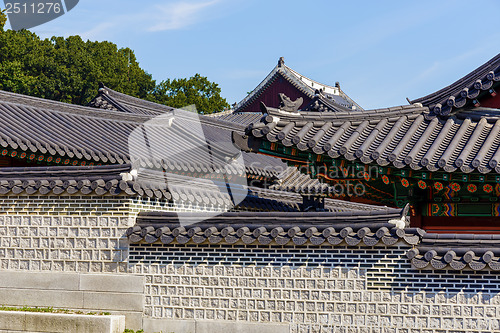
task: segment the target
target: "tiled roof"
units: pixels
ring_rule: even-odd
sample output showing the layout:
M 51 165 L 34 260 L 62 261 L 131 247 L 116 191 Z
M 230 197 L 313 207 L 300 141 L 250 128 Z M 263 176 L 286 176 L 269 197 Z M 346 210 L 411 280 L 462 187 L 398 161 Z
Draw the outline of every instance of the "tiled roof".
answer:
M 477 271 L 490 269 L 496 271 L 500 271 L 500 235 L 474 234 L 441 234 L 425 233 L 422 238 L 421 242 L 414 248 L 407 253 L 407 256 L 415 267 L 419 269 L 434 269 L 461 270 L 468 269 Z
M 65 158 L 84 160 L 95 163 L 129 163 L 127 140 L 128 136 L 136 127 L 150 119 L 150 117 L 114 111 L 108 111 L 56 102 L 27 96 L 0 91 L 0 137 L 0 144 L 4 148 L 9 148 L 52 156 L 59 156 Z
M 359 160 L 364 163 L 375 163 L 381 166 L 393 165 L 397 168 L 408 167 L 415 170 L 426 169 L 430 171 L 442 170 L 447 172 L 460 171 L 467 173 L 478 171 L 482 173 L 495 172 L 500 174 L 500 110 L 490 109 L 482 109 L 484 115 L 479 118 L 475 110 L 463 110 L 458 114 L 445 117 L 438 117 L 430 113 L 428 108 L 415 105 L 410 105 L 383 109 L 369 110 L 362 112 L 284 112 L 278 109 L 265 107 L 265 116 L 262 120 L 247 127 L 245 136 L 234 134 L 232 139 L 241 148 L 250 152 L 260 145 L 259 140 L 279 143 L 287 147 L 295 147 L 300 151 L 337 158 L 344 158 L 348 160 Z
M 115 196 L 120 195 L 154 197 L 160 199 L 165 199 L 169 200 L 173 197 L 166 188 L 158 187 L 151 183 L 143 182 L 135 182 L 124 178 L 123 174 L 130 172 L 130 164 L 123 165 L 87 166 L 60 166 L 17 168 L 0 168 L 0 195 L 96 195 L 100 196 L 109 195 Z
M 310 244 L 318 246 L 323 244 L 332 245 L 346 244 L 350 246 L 374 246 L 378 244 L 389 246 L 402 240 L 410 244 L 417 244 L 420 238 L 417 228 L 400 229 L 388 221 L 401 218 L 401 211 L 396 209 L 386 209 L 384 210 L 367 212 L 363 211 L 307 213 L 280 212 L 272 213 L 244 212 L 230 212 L 219 215 L 199 223 L 189 225 L 189 220 L 199 221 L 203 213 L 145 213 L 139 215 L 136 225 L 127 230 L 127 235 L 131 243 L 145 242 L 149 243 L 160 242 L 164 244 L 169 244 L 175 242 L 183 244 L 190 242 L 216 244 L 220 243 L 233 244 L 239 242 L 246 244 L 258 244 L 299 245 Z M 179 225 L 179 216 L 186 222 L 187 226 Z
M 318 180 L 312 179 L 307 175 L 302 175 L 294 168 L 288 168 L 286 164 L 279 159 L 271 156 L 250 154 L 243 151 L 243 157 L 245 164 L 246 172 L 252 175 L 273 178 L 275 177 L 280 179 L 279 183 L 272 188 L 289 191 L 295 189 L 299 192 L 304 193 L 323 193 L 328 191 L 329 186 L 320 184 Z M 220 140 L 227 141 L 230 139 L 231 131 L 238 131 L 243 132 L 245 126 L 262 118 L 262 113 L 241 112 L 241 113 L 224 111 L 218 114 L 213 114 L 199 117 L 204 123 L 204 132 L 209 137 L 216 137 Z M 114 96 L 114 102 L 117 107 L 121 109 L 130 109 L 132 113 L 141 109 L 144 101 L 139 99 L 115 92 L 109 88 L 103 87 L 100 90 L 100 96 Z M 166 110 L 165 106 L 154 103 L 146 102 L 150 111 L 154 111 L 160 114 Z M 296 177 L 295 178 L 280 176 L 281 173 L 289 175 L 293 173 Z M 297 178 L 301 179 L 297 183 Z
M 318 179 L 312 178 L 309 175 L 301 173 L 296 167 L 289 167 L 284 171 L 277 176 L 275 184 L 270 187 L 277 190 L 295 192 L 305 194 L 334 194 L 334 188 L 325 183 L 321 183 Z
M 272 204 L 274 202 L 287 205 L 288 207 L 292 207 L 289 211 L 304 211 L 302 194 L 290 191 L 286 191 L 277 189 L 266 189 L 255 187 L 248 187 L 248 195 L 246 199 L 246 202 L 244 201 L 237 206 L 242 207 L 246 207 L 250 210 L 252 210 L 252 205 L 247 206 L 247 203 L 251 203 L 256 198 L 264 198 L 268 200 L 274 201 L 265 203 L 263 204 Z M 325 212 L 344 212 L 363 211 L 367 213 L 369 212 L 382 211 L 387 210 L 387 206 L 377 206 L 334 199 L 325 198 Z M 286 209 L 270 209 L 262 207 L 261 211 L 287 211 Z
M 259 121 L 262 117 L 262 113 L 252 112 L 232 112 L 227 114 L 219 115 L 216 114 L 212 115 L 208 115 L 214 117 L 218 119 L 238 124 L 246 126 L 252 123 Z
M 0 91 L 0 117 L 5 120 L 0 124 L 0 144 L 5 148 L 19 150 L 18 154 L 24 151 L 28 155 L 32 154 L 50 156 L 54 162 L 57 158 L 84 161 L 88 164 L 119 164 L 130 163 L 128 138 L 131 132 L 146 122 L 152 120 L 156 115 L 139 114 L 132 112 L 126 112 L 83 107 L 15 94 Z M 271 156 L 242 153 L 247 174 L 254 178 L 264 177 L 269 184 L 289 167 L 279 159 Z M 245 125 L 229 121 L 235 118 L 224 119 L 212 118 L 200 115 L 199 119 L 205 138 L 216 145 L 221 142 L 230 143 L 232 131 L 243 132 Z M 205 158 L 187 155 L 180 160 L 173 161 L 168 160 L 162 162 L 164 169 L 179 173 L 203 173 L 207 170 Z M 190 139 L 183 129 L 191 126 L 192 119 L 179 117 L 167 131 L 175 131 L 177 138 Z M 164 146 L 180 144 L 167 135 L 161 135 L 156 139 Z M 224 159 L 216 159 L 212 163 L 226 164 Z M 319 184 L 318 180 L 310 180 L 309 184 Z M 152 167 L 148 161 L 144 167 Z M 134 104 L 141 100 L 133 99 Z M 162 118 L 169 114 L 164 112 Z
M 174 110 L 174 108 L 130 96 L 113 90 L 101 84 L 98 94 L 87 106 L 103 109 L 118 111 L 135 114 L 144 115 L 150 115 L 155 116 Z
M 452 84 L 438 91 L 421 98 L 415 99 L 410 103 L 419 103 L 429 107 L 432 112 L 439 115 L 447 115 L 455 109 L 462 108 L 475 103 L 471 102 L 483 93 L 489 93 L 489 90 L 499 85 L 500 77 L 500 54 L 478 68 Z
M 206 180 L 179 175 L 169 174 L 167 180 L 165 174 L 157 171 L 141 169 L 134 176 L 129 163 L 122 165 L 84 166 L 55 166 L 33 167 L 0 168 L 0 195 L 16 196 L 33 195 L 82 195 L 147 197 L 166 200 L 187 206 L 208 205 L 232 207 L 233 203 L 230 197 L 222 191 L 217 191 L 214 186 L 227 186 L 212 180 L 209 184 Z M 297 193 L 232 184 L 233 196 L 240 195 L 244 197 L 243 201 L 237 204 L 234 210 L 257 211 L 273 211 L 296 212 L 302 211 L 302 196 Z M 386 207 L 373 206 L 330 199 L 325 199 L 325 210 L 332 212 L 363 211 L 368 212 L 385 210 Z
M 0 145 L 4 148 L 8 148 L 22 152 L 53 156 L 52 161 L 58 158 L 84 161 L 88 164 L 117 164 L 130 163 L 128 139 L 132 131 L 156 116 L 131 112 L 127 112 L 98 109 L 67 104 L 0 91 L 0 118 L 3 120 L 0 125 Z M 243 131 L 244 126 L 215 118 L 199 116 L 204 136 L 217 147 L 219 142 L 226 142 L 230 144 L 231 131 Z M 286 169 L 286 165 L 274 157 L 252 155 L 243 157 L 247 165 L 247 172 L 258 176 L 273 177 Z M 183 157 L 184 161 L 170 162 L 165 168 L 181 172 L 201 170 L 205 160 L 188 155 Z M 180 117 L 169 130 L 177 132 L 177 138 L 188 137 L 183 128 L 191 126 L 192 120 Z M 179 145 L 168 135 L 163 135 L 156 138 L 162 146 Z M 134 99 L 134 103 L 141 100 Z M 165 112 L 162 117 L 168 116 Z
M 300 91 L 311 98 L 315 96 L 317 91 L 321 90 L 330 97 L 332 102 L 340 106 L 348 108 L 352 110 L 364 110 L 343 92 L 338 85 L 335 87 L 319 83 L 302 75 L 284 64 L 283 58 L 280 58 L 278 64 L 255 89 L 233 108 L 237 112 L 245 107 L 249 105 L 260 97 L 268 87 L 272 83 L 279 77 L 282 77 L 294 86 Z
M 146 115 L 150 117 L 167 114 L 175 109 L 159 104 L 146 101 L 117 92 L 105 87 L 101 87 L 99 91 L 99 95 L 89 104 L 96 108 L 108 109 L 126 112 L 131 114 Z M 257 120 L 256 115 L 252 113 L 246 114 L 235 114 L 231 112 L 223 112 L 220 114 L 206 115 L 199 115 L 199 119 L 202 123 L 204 135 L 216 142 L 230 142 L 231 131 L 238 131 L 243 132 L 245 126 Z M 243 152 L 243 157 L 245 164 L 247 173 L 257 176 L 270 177 L 274 177 L 287 168 L 286 164 L 273 157 L 267 156 L 257 156 Z M 99 102 L 104 99 L 111 101 L 113 106 L 112 108 L 107 108 L 108 104 Z M 178 163 L 181 168 L 177 171 L 188 171 L 189 167 Z M 261 118 L 262 114 L 256 114 Z

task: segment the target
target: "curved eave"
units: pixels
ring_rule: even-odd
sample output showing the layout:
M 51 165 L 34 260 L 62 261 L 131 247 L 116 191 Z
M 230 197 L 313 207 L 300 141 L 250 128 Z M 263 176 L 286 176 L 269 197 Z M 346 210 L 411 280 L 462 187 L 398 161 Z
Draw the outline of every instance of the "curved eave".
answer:
M 500 54 L 475 70 L 448 86 L 438 91 L 423 97 L 411 101 L 411 103 L 420 103 L 430 108 L 435 113 L 439 115 L 445 115 L 450 114 L 453 110 L 462 108 L 471 104 L 480 94 L 485 93 L 499 85 L 500 77 Z
M 500 235 L 474 234 L 439 234 L 425 233 L 418 245 L 406 254 L 415 268 L 423 270 L 454 270 L 458 271 L 467 270 L 478 271 L 487 270 L 500 271 Z
M 130 171 L 131 164 L 122 164 L 124 165 L 88 166 L 59 166 L 16 168 L 0 168 L 0 196 L 30 196 L 34 195 L 53 196 L 77 195 L 114 196 L 130 196 L 135 197 L 140 196 L 158 199 L 170 200 L 172 196 L 166 188 L 157 187 L 147 182 L 137 182 L 124 179 L 123 175 Z

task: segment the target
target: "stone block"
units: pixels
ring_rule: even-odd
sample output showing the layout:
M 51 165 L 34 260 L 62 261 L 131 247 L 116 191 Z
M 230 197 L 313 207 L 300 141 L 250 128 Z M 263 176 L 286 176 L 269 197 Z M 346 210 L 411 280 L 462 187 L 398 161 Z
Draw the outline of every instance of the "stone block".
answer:
M 100 309 L 103 311 L 109 310 L 122 311 L 144 311 L 144 297 L 142 294 L 124 293 L 90 292 L 84 292 L 83 295 L 83 309 Z
M 23 331 L 25 327 L 25 312 L 9 311 L 0 311 L 0 329 L 2 330 Z
M 0 331 L 27 332 L 45 332 L 58 333 L 77 332 L 100 333 L 122 333 L 125 329 L 125 316 L 99 316 L 49 313 L 18 312 L 14 311 L 0 311 Z
M 125 316 L 125 327 L 129 329 L 138 330 L 142 329 L 143 316 L 143 312 L 120 311 L 119 311 L 109 311 L 112 315 L 116 315 Z
M 139 276 L 127 274 L 120 275 L 102 274 L 80 274 L 80 289 L 86 291 L 120 292 L 133 293 L 144 293 L 144 276 Z
M 289 324 L 276 324 L 272 323 L 267 324 L 261 323 L 246 323 L 242 322 L 220 321 L 211 321 L 201 320 L 195 322 L 196 333 L 217 333 L 221 332 L 244 333 L 289 333 L 290 329 Z
M 0 299 L 3 305 L 18 306 L 47 307 L 78 309 L 83 308 L 83 293 L 78 291 L 48 290 L 24 289 L 0 289 Z
M 49 290 L 78 290 L 79 284 L 79 275 L 70 273 L 39 272 L 13 271 L 0 271 L 0 288 L 44 289 Z
M 177 320 L 163 319 L 143 318 L 143 330 L 146 332 L 164 332 L 187 333 L 196 333 L 196 325 L 194 320 Z

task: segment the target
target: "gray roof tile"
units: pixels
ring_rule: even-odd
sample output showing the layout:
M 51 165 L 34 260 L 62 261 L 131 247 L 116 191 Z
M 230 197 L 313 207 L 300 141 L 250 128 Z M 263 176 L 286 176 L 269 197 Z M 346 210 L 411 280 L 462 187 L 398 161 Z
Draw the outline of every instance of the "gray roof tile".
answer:
M 138 216 L 136 225 L 127 229 L 127 236 L 132 243 L 145 242 L 149 243 L 160 242 L 164 244 L 175 242 L 184 244 L 188 242 L 201 243 L 224 243 L 233 244 L 239 241 L 245 244 L 258 244 L 267 245 L 273 242 L 282 245 L 287 244 L 301 246 L 308 243 L 318 246 L 324 243 L 332 245 L 338 245 L 344 243 L 350 246 L 373 246 L 379 243 L 388 246 L 393 245 L 399 241 L 414 241 L 413 236 L 419 238 L 417 229 L 396 229 L 388 220 L 401 218 L 401 211 L 397 209 L 386 209 L 373 212 L 360 211 L 308 213 L 280 212 L 230 212 L 219 215 L 198 223 L 184 226 L 189 220 L 198 221 L 203 217 L 203 213 L 179 213 L 161 212 L 142 213 Z M 182 216 L 183 226 L 179 225 L 179 216 Z
M 496 271 L 500 270 L 500 235 L 494 234 L 447 234 L 425 233 L 416 247 L 407 252 L 407 257 L 416 268 L 421 269 L 437 269 L 462 270 L 466 269 L 475 271 L 489 269 Z
M 483 173 L 500 172 L 500 111 L 489 109 L 482 111 L 487 115 L 476 120 L 470 117 L 475 111 L 463 110 L 460 114 L 443 117 L 432 116 L 427 107 L 407 106 L 378 110 L 369 110 L 357 113 L 323 113 L 320 123 L 318 115 L 307 112 L 299 112 L 292 115 L 284 113 L 279 109 L 265 108 L 267 116 L 247 128 L 246 134 L 257 139 L 280 143 L 288 147 L 293 146 L 302 151 L 309 151 L 315 154 L 327 155 L 333 158 L 358 159 L 364 163 L 376 163 L 381 166 L 393 165 L 398 168 L 408 167 L 415 170 L 426 169 L 430 171 L 443 170 L 447 172 L 460 171 L 466 173 L 477 171 Z M 241 143 L 245 138 L 236 139 L 233 135 L 233 140 Z M 343 121 L 337 122 L 340 117 Z

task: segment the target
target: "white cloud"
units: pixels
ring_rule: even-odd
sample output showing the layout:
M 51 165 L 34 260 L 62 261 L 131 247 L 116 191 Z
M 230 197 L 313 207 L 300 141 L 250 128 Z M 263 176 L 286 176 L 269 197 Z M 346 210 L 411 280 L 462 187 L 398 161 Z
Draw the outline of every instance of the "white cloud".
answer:
M 175 2 L 170 2 L 166 4 L 149 4 L 140 10 L 133 12 L 127 7 L 117 10 L 113 15 L 109 15 L 109 10 L 105 9 L 97 13 L 88 13 L 83 9 L 79 11 L 73 11 L 62 17 L 52 22 L 36 28 L 32 29 L 46 39 L 54 35 L 62 35 L 66 36 L 75 35 L 80 35 L 83 39 L 98 40 L 114 39 L 118 35 L 122 35 L 127 32 L 138 31 L 156 32 L 181 29 L 192 26 L 204 21 L 211 20 L 221 15 L 220 11 L 213 11 L 214 5 L 221 3 L 224 0 L 208 0 L 194 1 L 183 0 Z M 107 6 L 115 5 L 112 3 Z
M 179 2 L 171 4 L 156 6 L 155 14 L 152 19 L 156 22 L 147 30 L 152 31 L 160 31 L 181 29 L 194 24 L 205 18 L 201 14 L 206 9 L 218 3 L 220 0 L 211 0 L 213 1 L 197 2 L 196 3 L 190 2 Z

